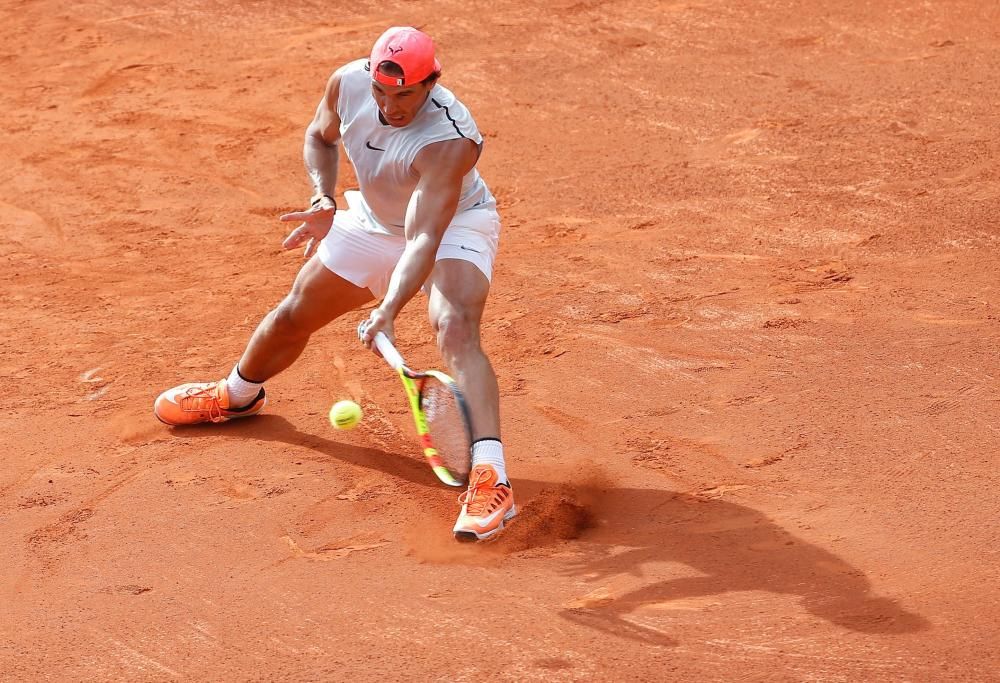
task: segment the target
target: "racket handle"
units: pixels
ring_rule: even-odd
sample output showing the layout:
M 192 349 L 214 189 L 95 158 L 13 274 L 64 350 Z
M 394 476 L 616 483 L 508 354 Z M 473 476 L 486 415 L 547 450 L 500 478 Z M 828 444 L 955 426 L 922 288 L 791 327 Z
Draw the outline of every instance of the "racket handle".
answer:
M 375 335 L 374 342 L 377 348 L 390 367 L 397 371 L 405 365 L 404 359 L 399 352 L 398 352 L 384 333 L 379 332 Z

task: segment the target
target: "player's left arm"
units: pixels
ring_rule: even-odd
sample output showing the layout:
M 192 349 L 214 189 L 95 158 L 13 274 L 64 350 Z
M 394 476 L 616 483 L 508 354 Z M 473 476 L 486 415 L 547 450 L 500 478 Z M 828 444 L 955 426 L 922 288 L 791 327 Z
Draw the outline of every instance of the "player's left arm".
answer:
M 369 348 L 375 332 L 382 331 L 394 341 L 393 322 L 403 308 L 417 293 L 430 275 L 435 265 L 435 257 L 445 231 L 454 218 L 461 194 L 463 178 L 475 166 L 480 148 L 472 141 L 464 138 L 436 143 L 424 147 L 415 158 L 413 168 L 419 179 L 408 205 L 404 224 L 406 243 L 403 253 L 392 274 L 386 295 L 379 307 L 372 312 L 361 339 Z

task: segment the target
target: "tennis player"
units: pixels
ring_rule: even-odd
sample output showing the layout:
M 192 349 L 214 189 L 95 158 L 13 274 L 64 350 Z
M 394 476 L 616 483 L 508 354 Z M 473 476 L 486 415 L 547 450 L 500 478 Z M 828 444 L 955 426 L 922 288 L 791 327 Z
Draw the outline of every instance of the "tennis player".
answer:
M 257 415 L 266 405 L 264 383 L 291 365 L 299 357 L 313 332 L 374 299 L 381 302 L 358 327 L 362 343 L 370 349 L 375 334 L 382 331 L 394 342 L 394 322 L 403 307 L 423 288 L 428 294 L 430 319 L 440 353 L 467 398 L 473 424 L 472 471 L 453 533 L 460 539 L 485 539 L 497 533 L 516 512 L 500 439 L 499 398 L 496 376 L 480 345 L 480 324 L 490 285 L 501 225 L 495 200 L 476 168 L 484 141 L 468 109 L 438 82 L 441 70 L 431 37 L 412 27 L 392 27 L 377 39 L 368 58 L 350 62 L 333 73 L 305 136 L 303 159 L 314 190 L 309 209 L 281 216 L 282 221 L 298 223 L 282 244 L 287 250 L 304 246 L 307 259 L 287 296 L 263 318 L 228 377 L 215 382 L 182 384 L 159 395 L 154 404 L 155 416 L 168 425 L 188 425 Z M 340 143 L 355 169 L 360 191 L 345 192 L 347 208 L 338 210 L 335 197 Z

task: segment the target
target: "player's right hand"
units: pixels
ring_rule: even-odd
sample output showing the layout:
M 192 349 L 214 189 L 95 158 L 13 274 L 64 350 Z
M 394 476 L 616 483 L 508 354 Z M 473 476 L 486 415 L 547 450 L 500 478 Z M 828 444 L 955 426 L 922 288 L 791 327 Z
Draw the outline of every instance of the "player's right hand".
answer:
M 319 202 L 305 211 L 288 213 L 279 217 L 282 222 L 288 222 L 303 221 L 285 239 L 282 246 L 286 249 L 293 249 L 306 244 L 304 255 L 308 259 L 316 250 L 321 240 L 325 238 L 332 226 L 337 207 L 329 197 L 323 197 Z

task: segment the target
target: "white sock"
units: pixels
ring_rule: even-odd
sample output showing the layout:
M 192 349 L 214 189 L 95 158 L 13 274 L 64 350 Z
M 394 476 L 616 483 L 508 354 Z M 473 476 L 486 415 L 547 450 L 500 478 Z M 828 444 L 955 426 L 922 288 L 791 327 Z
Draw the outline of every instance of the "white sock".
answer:
M 472 467 L 481 464 L 488 464 L 494 467 L 498 476 L 498 483 L 510 485 L 506 474 L 502 443 L 497 439 L 489 438 L 478 440 L 472 445 Z
M 230 409 L 240 408 L 246 406 L 257 397 L 262 387 L 262 383 L 257 383 L 245 380 L 239 373 L 237 364 L 233 369 L 226 381 L 226 385 L 230 401 Z

